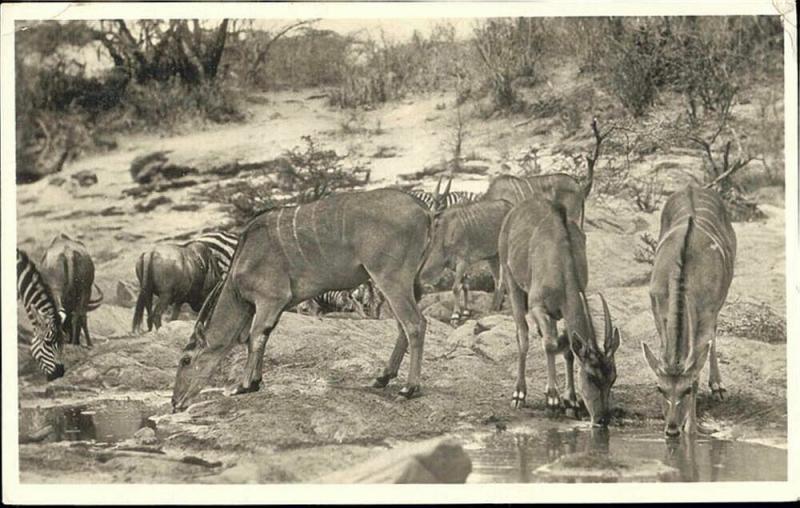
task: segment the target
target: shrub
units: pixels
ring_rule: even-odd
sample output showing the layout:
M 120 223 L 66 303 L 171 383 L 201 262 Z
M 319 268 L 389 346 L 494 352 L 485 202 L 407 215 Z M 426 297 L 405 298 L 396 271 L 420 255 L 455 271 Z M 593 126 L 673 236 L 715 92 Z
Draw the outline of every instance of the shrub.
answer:
M 769 343 L 786 343 L 786 318 L 776 313 L 766 303 L 734 302 L 721 312 L 719 323 L 719 332 Z
M 652 265 L 654 264 L 656 249 L 659 241 L 648 232 L 643 232 L 639 237 L 640 244 L 636 248 L 634 252 L 634 260 L 640 263 Z

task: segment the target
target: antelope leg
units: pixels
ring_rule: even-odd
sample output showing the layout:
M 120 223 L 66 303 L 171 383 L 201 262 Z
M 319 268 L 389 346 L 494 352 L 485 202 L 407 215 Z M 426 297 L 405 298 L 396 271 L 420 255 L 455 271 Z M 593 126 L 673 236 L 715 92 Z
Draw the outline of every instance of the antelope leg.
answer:
M 403 358 L 406 353 L 408 346 L 408 340 L 402 326 L 397 322 L 398 331 L 398 335 L 392 352 L 387 365 L 384 369 L 382 374 L 373 382 L 373 387 L 378 388 L 382 388 L 386 386 L 390 380 L 396 378 Z
M 160 295 L 158 301 L 155 305 L 152 316 L 152 323 L 155 328 L 158 329 L 162 326 L 162 314 L 171 303 L 172 295 L 168 294 Z
M 517 332 L 518 354 L 518 367 L 516 384 L 515 389 L 512 395 L 512 406 L 516 408 L 524 407 L 526 396 L 526 361 L 529 345 L 529 330 L 526 318 L 527 309 L 526 296 L 524 292 L 510 279 L 510 271 L 505 272 L 509 274 L 507 277 L 507 284 L 513 317 L 515 322 Z
M 568 347 L 563 354 L 566 372 L 566 388 L 562 397 L 564 405 L 568 410 L 574 410 L 574 418 L 579 418 L 579 405 L 576 394 L 574 379 L 574 356 L 571 350 Z
M 282 301 L 274 300 L 267 302 L 260 302 L 256 304 L 256 310 L 250 330 L 247 344 L 248 354 L 245 367 L 243 383 L 233 390 L 233 395 L 244 393 L 259 391 L 262 376 L 264 351 L 270 335 L 276 324 L 286 304 Z
M 454 300 L 453 310 L 450 318 L 451 324 L 456 325 L 464 312 L 466 305 L 466 301 L 463 296 L 464 288 L 464 281 L 466 268 L 465 264 L 462 260 L 458 260 L 456 263 L 454 282 L 452 289 Z M 464 302 L 462 307 L 462 301 Z
M 488 260 L 489 266 L 494 282 L 494 289 L 493 301 L 491 310 L 496 312 L 501 310 L 503 302 L 505 285 L 503 281 L 500 271 L 499 261 L 497 256 Z
M 70 335 L 71 333 L 70 341 L 72 345 L 80 346 L 80 317 L 76 312 L 71 312 L 69 320 L 70 324 Z
M 181 304 L 180 304 L 176 302 L 173 306 L 171 316 L 169 321 L 173 321 L 177 320 L 181 310 Z
M 559 344 L 556 326 L 554 320 L 548 316 L 544 308 L 540 306 L 532 306 L 531 313 L 533 319 L 542 333 L 542 342 L 547 358 L 547 369 L 546 404 L 548 409 L 557 410 L 561 408 L 561 401 L 557 386 L 555 358 L 559 351 Z
M 92 349 L 93 345 L 88 328 L 88 319 L 86 314 L 81 315 L 81 325 L 86 338 L 87 347 Z
M 713 396 L 721 401 L 724 400 L 724 392 L 726 391 L 722 383 L 721 376 L 719 369 L 718 360 L 716 350 L 716 337 L 711 339 L 711 346 L 709 354 L 709 387 Z

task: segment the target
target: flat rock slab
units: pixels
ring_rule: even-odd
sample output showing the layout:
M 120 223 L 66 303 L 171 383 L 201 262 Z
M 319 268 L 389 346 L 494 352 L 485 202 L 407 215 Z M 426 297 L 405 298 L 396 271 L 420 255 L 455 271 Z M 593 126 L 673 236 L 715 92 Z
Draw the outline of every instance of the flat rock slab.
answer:
M 677 478 L 679 471 L 655 459 L 635 458 L 593 453 L 576 453 L 563 456 L 554 462 L 541 466 L 535 470 L 535 474 L 541 480 L 559 482 L 569 481 L 581 483 L 602 482 L 641 482 L 664 481 Z
M 431 440 L 387 452 L 373 459 L 345 470 L 336 472 L 319 479 L 318 483 L 367 483 L 390 484 L 425 483 L 464 483 L 472 468 L 470 459 L 460 444 L 455 440 L 446 438 Z

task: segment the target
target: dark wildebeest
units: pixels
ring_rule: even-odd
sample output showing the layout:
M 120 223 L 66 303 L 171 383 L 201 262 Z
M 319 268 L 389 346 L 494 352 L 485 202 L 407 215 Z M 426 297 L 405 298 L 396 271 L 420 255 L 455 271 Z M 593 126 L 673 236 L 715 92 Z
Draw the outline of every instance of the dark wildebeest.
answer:
M 93 347 L 88 327 L 87 313 L 99 307 L 103 298 L 102 293 L 94 283 L 95 267 L 90 255 L 82 242 L 73 239 L 64 234 L 60 234 L 53 239 L 43 256 L 40 265 L 40 272 L 50 288 L 65 330 L 68 334 L 70 344 L 79 345 L 81 330 L 85 336 L 87 347 Z M 93 286 L 100 295 L 96 299 L 91 299 Z
M 17 296 L 22 303 L 30 322 L 34 329 L 30 347 L 31 355 L 41 369 L 46 375 L 49 382 L 64 375 L 65 371 L 61 357 L 63 337 L 62 323 L 51 291 L 34 264 L 25 252 L 17 249 L 16 263 L 17 273 Z
M 134 333 L 140 333 L 144 310 L 147 309 L 147 326 L 149 330 L 160 328 L 162 315 L 169 305 L 173 305 L 172 320 L 176 319 L 182 304 L 188 303 L 194 312 L 199 312 L 205 300 L 222 277 L 222 269 L 215 253 L 207 242 L 199 241 L 191 241 L 181 245 L 167 244 L 156 245 L 151 251 L 141 254 L 136 265 L 136 273 L 140 286 L 140 291 L 135 308 L 132 327 Z M 159 297 L 153 309 L 153 296 Z
M 657 330 L 661 339 L 661 359 L 656 358 L 646 343 L 642 343 L 645 359 L 657 377 L 659 391 L 663 398 L 663 411 L 665 419 L 665 434 L 677 437 L 686 426 L 689 434 L 696 431 L 696 399 L 699 376 L 707 357 L 709 358 L 709 385 L 712 393 L 722 399 L 724 391 L 717 361 L 715 341 L 718 314 L 724 303 L 732 280 L 736 250 L 736 237 L 722 199 L 714 191 L 690 186 L 671 194 L 662 210 L 659 240 L 656 251 L 650 286 L 651 304 Z
M 425 262 L 421 275 L 422 281 L 431 281 L 438 277 L 446 267 L 455 270 L 455 276 L 453 288 L 454 304 L 450 322 L 456 322 L 463 316 L 469 316 L 468 301 L 468 287 L 465 281 L 467 268 L 473 263 L 483 260 L 487 260 L 495 283 L 493 310 L 499 310 L 502 304 L 503 292 L 501 279 L 499 275 L 499 262 L 497 250 L 497 239 L 505 216 L 512 207 L 506 200 L 480 201 L 461 204 L 446 209 L 435 219 L 430 252 Z
M 399 333 L 387 366 L 375 382 L 376 387 L 386 386 L 397 374 L 401 361 L 410 346 L 411 355 L 408 379 L 399 394 L 410 398 L 419 387 L 426 321 L 417 305 L 421 290 L 418 279 L 428 244 L 432 215 L 417 199 L 400 190 L 383 189 L 337 194 L 312 203 L 270 211 L 256 217 L 247 226 L 242 234 L 227 277 L 216 287 L 201 311 L 191 338 L 179 362 L 172 401 L 174 410 L 185 408 L 189 400 L 198 393 L 217 364 L 239 339 L 248 341 L 248 354 L 243 381 L 233 393 L 256 392 L 260 388 L 264 350 L 269 337 L 284 310 L 328 290 L 356 287 L 371 278 L 388 302 L 398 322 Z
M 547 355 L 548 379 L 546 390 L 547 408 L 558 409 L 561 405 L 556 383 L 555 358 L 558 353 L 564 354 L 567 377 L 567 386 L 563 403 L 569 407 L 577 407 L 574 383 L 573 361 L 576 356 L 580 365 L 581 395 L 588 410 L 593 424 L 607 425 L 610 414 L 610 390 L 616 378 L 614 354 L 620 342 L 619 330 L 613 326 L 607 304 L 601 294 L 591 305 L 584 293 L 588 276 L 584 234 L 576 223 L 570 220 L 565 209 L 558 205 L 535 198 L 517 204 L 506 217 L 499 238 L 499 256 L 516 326 L 519 351 L 518 375 L 512 402 L 516 408 L 524 405 L 526 394 L 525 366 L 528 349 L 528 334 L 527 313 L 535 324 Z M 568 335 L 558 335 L 556 321 L 564 318 Z M 602 330 L 605 345 L 601 351 L 597 340 Z

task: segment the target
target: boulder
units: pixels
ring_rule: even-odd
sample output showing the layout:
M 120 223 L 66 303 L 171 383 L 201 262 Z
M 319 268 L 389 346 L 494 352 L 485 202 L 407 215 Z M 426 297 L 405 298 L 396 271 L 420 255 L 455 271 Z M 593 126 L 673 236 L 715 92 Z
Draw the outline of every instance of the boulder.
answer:
M 135 285 L 131 283 L 122 281 L 118 281 L 116 288 L 116 297 L 114 303 L 119 306 L 127 308 L 134 308 L 137 297 L 137 289 Z
M 98 178 L 95 172 L 88 170 L 82 170 L 70 176 L 79 186 L 83 187 L 87 187 L 95 184 L 98 182 Z
M 158 196 L 144 202 L 138 203 L 135 206 L 136 211 L 141 212 L 148 212 L 153 210 L 157 207 L 161 205 L 167 204 L 171 204 L 172 200 L 166 196 Z
M 159 179 L 174 179 L 183 177 L 189 174 L 197 173 L 195 169 L 190 167 L 170 163 L 168 155 L 171 151 L 158 151 L 137 157 L 131 162 L 130 173 L 134 181 L 140 184 L 146 184 Z
M 148 427 L 143 427 L 134 433 L 133 437 L 136 442 L 143 445 L 153 445 L 158 443 L 158 440 L 156 436 L 155 432 L 152 428 Z
M 464 483 L 472 468 L 471 461 L 461 445 L 452 438 L 437 438 L 384 453 L 368 461 L 347 469 L 330 474 L 319 479 L 319 483 L 380 483 L 384 484 L 399 483 Z

